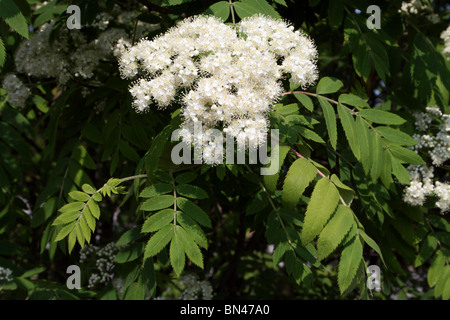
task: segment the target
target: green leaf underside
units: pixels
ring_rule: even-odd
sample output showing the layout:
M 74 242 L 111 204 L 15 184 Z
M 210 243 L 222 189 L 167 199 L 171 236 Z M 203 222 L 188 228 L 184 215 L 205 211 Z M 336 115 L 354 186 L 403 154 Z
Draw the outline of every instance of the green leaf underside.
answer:
M 305 245 L 312 241 L 321 232 L 323 227 L 334 211 L 339 201 L 339 192 L 333 183 L 327 178 L 322 178 L 317 183 L 312 193 L 311 198 L 306 211 L 302 233 L 302 243 Z
M 361 242 L 358 237 L 354 237 L 352 241 L 343 249 L 340 260 L 338 270 L 338 284 L 341 294 L 351 285 L 353 280 L 356 275 L 358 267 L 361 261 L 362 257 L 363 248 Z
M 282 200 L 285 205 L 289 207 L 294 207 L 298 202 L 300 198 L 304 191 L 317 175 L 317 170 L 315 166 L 310 163 L 307 159 L 303 158 L 299 158 L 291 165 L 285 179 L 282 191 Z
M 330 220 L 326 225 L 320 234 L 317 243 L 318 257 L 319 261 L 325 258 L 334 251 L 339 244 L 340 244 L 344 237 L 350 229 L 353 221 L 353 215 L 351 209 L 343 205 L 339 205 L 335 213 Z

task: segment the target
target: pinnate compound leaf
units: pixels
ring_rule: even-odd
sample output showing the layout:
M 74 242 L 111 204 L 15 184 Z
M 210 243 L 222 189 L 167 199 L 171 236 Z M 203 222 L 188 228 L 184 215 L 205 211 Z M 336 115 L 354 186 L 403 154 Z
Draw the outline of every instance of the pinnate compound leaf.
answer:
M 321 232 L 323 227 L 333 213 L 337 206 L 339 201 L 339 193 L 336 187 L 326 176 L 318 181 L 312 193 L 311 198 L 306 211 L 301 238 L 303 245 L 305 245 L 312 241 Z
M 359 237 L 354 237 L 354 239 L 343 249 L 340 260 L 338 270 L 338 284 L 341 294 L 351 285 L 353 280 L 356 275 L 358 267 L 362 259 L 363 248 Z
M 169 224 L 164 227 L 157 232 L 151 237 L 146 246 L 144 256 L 145 259 L 154 256 L 160 252 L 172 239 L 174 234 L 174 226 L 173 224 Z
M 353 215 L 351 209 L 343 205 L 339 205 L 336 212 L 330 220 L 326 225 L 320 234 L 318 240 L 317 245 L 318 255 L 318 259 L 321 260 L 325 258 L 333 252 L 341 242 L 345 236 L 348 232 L 352 225 L 353 219 Z
M 282 192 L 282 198 L 283 204 L 289 207 L 295 207 L 304 191 L 317 175 L 317 170 L 315 166 L 310 163 L 307 159 L 303 158 L 299 158 L 291 165 L 286 176 L 283 187 Z

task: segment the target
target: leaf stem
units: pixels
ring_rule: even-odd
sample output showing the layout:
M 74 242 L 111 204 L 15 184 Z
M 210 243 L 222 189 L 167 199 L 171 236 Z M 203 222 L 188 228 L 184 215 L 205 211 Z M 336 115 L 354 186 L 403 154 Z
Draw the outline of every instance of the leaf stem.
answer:
M 233 25 L 237 24 L 236 23 L 235 19 L 234 6 L 232 0 L 229 0 L 229 2 L 231 13 Z

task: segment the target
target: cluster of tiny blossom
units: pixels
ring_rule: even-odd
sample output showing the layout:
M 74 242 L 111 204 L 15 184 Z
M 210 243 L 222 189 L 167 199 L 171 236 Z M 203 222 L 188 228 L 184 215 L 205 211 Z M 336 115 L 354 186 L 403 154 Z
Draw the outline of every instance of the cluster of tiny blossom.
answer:
M 416 121 L 416 129 L 423 132 L 423 134 L 417 133 L 412 136 L 418 143 L 416 146 L 412 147 L 413 151 L 417 151 L 425 149 L 431 157 L 432 164 L 439 167 L 444 162 L 450 158 L 450 136 L 448 132 L 450 131 L 450 115 L 442 113 L 438 107 L 426 107 L 427 112 L 414 114 Z M 437 133 L 433 133 L 429 130 L 432 124 L 434 119 L 440 119 L 439 129 Z
M 185 274 L 180 280 L 180 284 L 185 288 L 178 298 L 181 300 L 212 300 L 212 287 L 210 283 L 206 280 L 200 281 L 195 274 Z
M 221 129 L 238 141 L 238 147 L 257 147 L 266 141 L 268 128 L 267 114 L 283 92 L 280 80 L 290 74 L 290 80 L 304 87 L 314 84 L 318 77 L 316 64 L 317 52 L 312 40 L 283 21 L 261 16 L 255 16 L 244 19 L 235 27 L 224 24 L 220 19 L 210 16 L 197 16 L 185 20 L 164 34 L 152 40 L 143 40 L 127 50 L 120 58 L 120 70 L 124 78 L 140 77 L 130 88 L 134 107 L 139 112 L 145 112 L 153 102 L 160 108 L 166 108 L 178 98 L 182 108 L 183 123 L 179 135 L 188 144 L 194 143 L 203 148 L 203 162 L 210 164 L 220 163 L 222 159 L 216 157 L 213 150 L 220 148 L 213 137 L 207 134 L 209 129 Z M 199 123 L 203 129 L 198 134 L 195 128 Z
M 114 260 L 117 253 L 121 247 L 116 245 L 114 242 L 112 242 L 103 247 L 99 247 L 94 245 L 86 245 L 80 252 L 80 257 L 79 262 L 84 263 L 91 258 L 95 260 L 95 272 L 92 273 L 89 279 L 89 288 L 93 288 L 98 284 L 105 284 L 112 280 L 113 276 Z
M 448 60 L 450 60 L 450 25 L 448 28 L 441 33 L 441 39 L 445 40 L 444 41 L 444 45 L 443 54 L 446 55 Z
M 31 93 L 29 88 L 14 74 L 8 74 L 4 79 L 2 83 L 2 88 L 6 90 L 9 101 L 11 105 L 21 108 L 23 108 L 27 99 Z
M 404 1 L 403 0 L 400 11 L 398 12 L 403 13 L 409 15 L 414 15 L 425 14 L 427 19 L 434 24 L 439 23 L 440 20 L 439 15 L 434 13 L 434 11 L 433 7 L 429 1 L 428 0 L 422 1 L 424 0 L 412 0 L 408 2 Z
M 8 268 L 4 268 L 0 266 L 0 282 L 11 282 L 13 280 L 11 276 L 13 271 Z
M 72 77 L 79 77 L 85 79 L 89 79 L 93 77 L 96 69 L 102 60 L 113 56 L 117 57 L 125 51 L 126 47 L 131 46 L 131 40 L 132 36 L 125 28 L 111 27 L 109 23 L 114 17 L 106 13 L 101 13 L 97 17 L 92 25 L 101 30 L 96 39 L 90 40 L 85 36 L 82 30 L 69 30 L 65 28 L 61 28 L 55 41 L 50 44 L 50 36 L 53 28 L 54 22 L 50 22 L 41 26 L 29 40 L 22 41 L 15 53 L 15 64 L 18 72 L 30 76 L 42 78 L 56 78 L 60 84 L 65 84 Z M 135 31 L 135 38 L 138 39 L 151 30 L 155 30 L 155 25 L 151 25 L 140 21 Z
M 414 134 L 413 138 L 419 143 L 411 148 L 418 153 L 419 150 L 427 152 L 433 166 L 428 166 L 410 165 L 407 169 L 410 175 L 411 181 L 410 185 L 406 187 L 403 200 L 408 203 L 414 206 L 422 206 L 425 202 L 427 197 L 434 196 L 438 198 L 436 206 L 444 213 L 450 210 L 450 184 L 434 180 L 434 166 L 438 167 L 450 158 L 450 136 L 448 132 L 450 131 L 450 115 L 444 114 L 436 107 L 427 107 L 426 112 L 414 114 L 416 120 L 415 125 L 417 130 L 422 132 L 422 134 Z

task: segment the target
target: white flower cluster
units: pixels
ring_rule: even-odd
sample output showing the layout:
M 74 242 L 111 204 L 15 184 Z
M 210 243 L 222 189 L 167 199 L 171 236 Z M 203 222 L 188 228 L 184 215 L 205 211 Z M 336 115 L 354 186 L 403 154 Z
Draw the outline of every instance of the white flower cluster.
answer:
M 450 60 L 450 25 L 448 28 L 441 33 L 441 39 L 445 40 L 444 41 L 444 45 L 443 54 L 446 55 L 448 60 Z
M 82 263 L 86 262 L 90 258 L 95 259 L 95 272 L 90 275 L 88 287 L 93 288 L 96 284 L 107 283 L 113 279 L 114 260 L 117 253 L 121 248 L 121 246 L 117 246 L 114 242 L 112 242 L 103 247 L 99 247 L 94 245 L 86 245 L 80 252 L 80 257 L 79 262 Z
M 200 281 L 195 274 L 187 274 L 182 277 L 180 281 L 180 285 L 183 285 L 185 289 L 182 292 L 179 297 L 180 300 L 212 300 L 212 287 L 210 283 L 206 280 Z
M 429 1 L 427 0 L 412 0 L 408 2 L 404 1 L 403 0 L 400 11 L 398 12 L 403 13 L 409 15 L 413 15 L 426 14 L 426 18 L 434 24 L 439 23 L 440 20 L 439 15 L 434 13 L 434 11 L 433 7 Z
M 314 84 L 318 77 L 316 64 L 317 50 L 311 39 L 283 21 L 259 15 L 243 19 L 236 27 L 224 24 L 220 19 L 210 16 L 198 16 L 186 19 L 163 35 L 151 41 L 143 40 L 126 51 L 120 58 L 120 70 L 124 78 L 140 77 L 129 89 L 134 99 L 133 104 L 138 112 L 145 112 L 154 101 L 160 108 L 165 108 L 180 97 L 184 122 L 179 133 L 185 143 L 197 143 L 203 150 L 203 159 L 205 163 L 213 164 L 221 161 L 212 152 L 221 146 L 216 145 L 215 138 L 206 133 L 210 129 L 223 128 L 223 131 L 238 141 L 238 147 L 249 146 L 257 147 L 266 141 L 268 128 L 267 114 L 283 92 L 280 80 L 289 73 L 292 81 L 304 87 Z M 202 128 L 200 133 L 193 129 L 200 123 Z
M 423 132 L 423 134 L 414 134 L 413 137 L 419 143 L 415 146 L 411 148 L 415 151 L 426 150 L 431 160 L 432 164 L 437 167 L 441 165 L 450 158 L 450 115 L 444 114 L 436 107 L 427 107 L 426 112 L 413 114 L 416 118 L 415 125 L 417 130 Z M 450 210 L 450 184 L 438 181 L 434 181 L 434 166 L 426 166 L 410 165 L 407 169 L 411 178 L 410 186 L 405 188 L 404 201 L 414 206 L 422 206 L 428 196 L 435 196 L 439 199 L 435 205 L 444 213 Z M 435 122 L 441 122 L 438 126 L 438 132 L 433 134 L 431 131 Z
M 22 42 L 17 49 L 14 57 L 17 71 L 33 77 L 48 78 L 57 78 L 59 83 L 64 84 L 69 80 L 71 76 L 89 79 L 94 76 L 95 70 L 103 59 L 113 56 L 117 57 L 125 50 L 127 46 L 131 46 L 131 36 L 125 29 L 116 27 L 108 28 L 109 22 L 114 17 L 105 13 L 101 13 L 95 20 L 93 25 L 102 31 L 95 40 L 88 40 L 81 30 L 69 30 L 65 28 L 60 28 L 57 39 L 50 43 L 50 35 L 53 28 L 54 22 L 50 22 L 43 25 L 37 31 L 30 39 Z M 155 29 L 155 25 L 139 22 L 136 31 L 136 38 L 150 31 Z
M 4 268 L 0 266 L 0 282 L 11 282 L 13 280 L 11 276 L 13 271 L 8 268 Z
M 426 149 L 431 158 L 433 165 L 438 166 L 442 165 L 444 161 L 448 160 L 450 157 L 450 136 L 448 132 L 450 131 L 450 115 L 442 113 L 438 107 L 427 107 L 425 113 L 418 113 L 414 114 L 416 120 L 415 124 L 417 130 L 424 132 L 423 134 L 415 134 L 412 136 L 418 143 L 417 145 L 411 148 L 415 151 Z M 434 120 L 435 119 L 440 119 L 439 131 L 435 134 L 428 132 Z
M 2 87 L 7 91 L 7 95 L 9 99 L 10 104 L 17 107 L 21 108 L 25 107 L 25 103 L 27 99 L 31 93 L 29 88 L 14 74 L 8 74 L 4 79 L 2 83 Z

